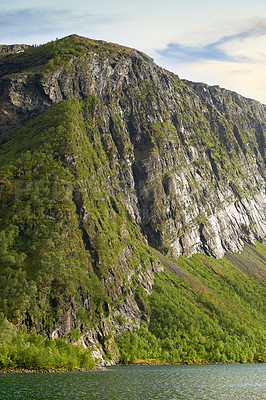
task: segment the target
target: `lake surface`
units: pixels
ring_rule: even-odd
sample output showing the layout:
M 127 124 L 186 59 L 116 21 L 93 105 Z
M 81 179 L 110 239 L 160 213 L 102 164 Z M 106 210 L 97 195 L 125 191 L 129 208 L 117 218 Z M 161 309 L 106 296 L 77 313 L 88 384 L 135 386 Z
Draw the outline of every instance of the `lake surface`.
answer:
M 105 371 L 85 372 L 26 373 L 0 374 L 0 400 L 55 400 L 59 399 L 70 400 L 82 399 L 113 400 L 214 400 L 262 400 L 266 399 L 266 364 L 230 364 L 228 365 L 181 365 L 125 366 L 108 367 Z

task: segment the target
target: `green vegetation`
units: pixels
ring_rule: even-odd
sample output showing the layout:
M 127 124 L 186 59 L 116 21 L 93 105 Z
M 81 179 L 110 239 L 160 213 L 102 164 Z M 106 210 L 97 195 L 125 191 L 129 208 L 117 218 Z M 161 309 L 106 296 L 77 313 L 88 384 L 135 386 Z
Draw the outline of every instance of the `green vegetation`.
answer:
M 69 61 L 74 58 L 87 54 L 92 50 L 100 55 L 98 56 L 120 52 L 129 54 L 133 52 L 128 48 L 112 43 L 90 39 L 76 35 L 70 35 L 70 36 L 60 39 L 55 40 L 39 46 L 34 45 L 27 48 L 24 52 L 12 54 L 8 54 L 0 55 L 0 59 L 4 57 L 8 64 L 8 74 L 19 74 L 27 72 L 45 74 L 61 68 Z
M 204 231 L 212 214 L 223 208 L 223 202 L 236 205 L 239 198 L 249 199 L 263 183 L 263 126 L 245 105 L 242 110 L 232 100 L 229 109 L 225 97 L 220 101 L 202 102 L 193 85 L 181 81 L 168 72 L 156 80 L 156 67 L 151 63 L 145 76 L 145 57 L 125 47 L 73 35 L 41 46 L 33 46 L 20 53 L 0 55 L 6 80 L 14 75 L 24 74 L 25 81 L 17 90 L 37 90 L 57 77 L 54 71 L 62 69 L 60 88 L 70 76 L 75 87 L 80 84 L 92 51 L 98 61 L 105 57 L 113 72 L 104 83 L 88 75 L 89 87 L 80 94 L 97 87 L 98 98 L 93 94 L 83 99 L 69 98 L 28 122 L 21 129 L 1 135 L 0 151 L 0 368 L 86 368 L 91 365 L 90 354 L 80 347 L 60 340 L 43 339 L 37 332 L 52 337 L 56 327 L 63 327 L 60 333 L 71 331 L 66 340 L 77 342 L 83 333 L 102 324 L 106 333 L 98 337 L 108 359 L 117 354 L 114 341 L 115 324 L 124 331 L 134 329 L 138 325 L 135 301 L 142 313 L 142 325 L 139 331 L 124 334 L 117 338 L 122 363 L 146 360 L 174 362 L 228 362 L 265 361 L 265 247 L 259 242 L 256 249 L 247 245 L 241 254 L 227 254 L 224 259 L 218 260 L 199 254 L 187 259 L 180 256 L 178 264 L 165 256 L 171 253 L 173 241 L 179 238 L 184 250 L 190 232 L 200 231 L 203 248 L 208 238 Z M 157 275 L 152 294 L 148 297 L 146 291 L 151 268 L 163 264 L 166 271 Z M 251 239 L 254 233 L 252 222 L 239 227 L 241 238 Z M 125 314 L 132 305 L 133 318 L 129 320 Z M 132 61 L 123 65 L 127 54 Z M 41 105 L 34 110 L 41 112 Z
M 95 368 L 95 362 L 92 357 L 90 351 L 85 349 L 80 345 L 69 343 L 62 339 L 50 340 L 34 333 L 30 334 L 26 332 L 26 329 L 22 329 L 17 333 L 13 325 L 10 323 L 0 313 L 0 370 L 13 369 L 43 370 L 50 369 L 65 370 L 82 368 L 86 369 Z
M 138 228 L 127 214 L 117 175 L 124 165 L 114 166 L 113 159 L 118 147 L 122 152 L 131 152 L 130 147 L 125 138 L 123 124 L 117 115 L 113 119 L 112 135 L 117 139 L 116 144 L 103 143 L 99 130 L 104 128 L 104 123 L 99 115 L 102 107 L 94 95 L 82 100 L 70 99 L 52 108 L 11 135 L 1 147 L 0 186 L 1 205 L 0 258 L 1 277 L 0 288 L 0 312 L 17 326 L 24 326 L 26 311 L 30 316 L 30 329 L 51 331 L 55 323 L 59 321 L 66 309 L 74 304 L 72 300 L 88 294 L 90 299 L 90 311 L 76 301 L 77 326 L 91 327 L 96 325 L 103 315 L 108 315 L 108 305 L 114 305 L 123 300 L 127 292 L 117 297 L 114 282 L 104 287 L 103 280 L 112 266 L 124 287 L 130 289 L 126 270 L 119 257 L 125 248 L 130 248 L 127 261 L 130 268 L 145 268 L 151 261 L 152 252 L 144 242 Z M 126 363 L 146 359 L 172 362 L 213 361 L 265 361 L 265 316 L 264 289 L 257 281 L 249 277 L 231 260 L 215 260 L 203 255 L 197 255 L 188 260 L 180 256 L 179 265 L 186 273 L 182 278 L 170 272 L 157 276 L 152 294 L 148 299 L 143 288 L 133 276 L 132 281 L 137 288 L 135 298 L 143 313 L 144 322 L 150 319 L 149 327 L 144 324 L 139 332 L 125 334 L 117 339 L 122 362 Z M 26 368 L 72 368 L 84 365 L 82 351 L 68 345 L 64 348 L 63 341 L 44 340 L 33 334 L 28 334 L 22 330 L 17 334 L 13 333 L 9 339 L 1 345 L 2 368 L 22 366 Z M 162 178 L 146 184 L 153 188 L 154 206 L 163 210 L 162 194 L 165 198 L 161 182 L 166 185 L 171 177 L 172 170 Z M 174 136 L 174 127 L 166 123 L 150 127 L 156 145 L 169 133 Z M 246 249 L 246 256 L 252 263 L 255 257 L 262 264 L 264 259 Z M 159 219 L 152 222 L 158 231 L 163 231 L 164 222 Z M 84 203 L 89 213 L 85 221 L 79 217 Z M 68 366 L 66 359 L 71 352 L 75 353 L 72 366 Z M 258 251 L 261 255 L 266 249 L 258 243 Z M 117 320 L 121 323 L 123 318 L 118 316 Z M 166 260 L 159 259 L 168 267 Z M 30 349 L 26 357 L 25 348 Z M 112 186 L 108 183 L 112 176 Z
M 18 324 L 20 316 L 29 308 L 38 322 L 48 311 L 46 325 L 51 326 L 69 296 L 77 294 L 80 287 L 89 287 L 92 282 L 87 272 L 90 265 L 82 248 L 77 248 L 81 235 L 79 229 L 75 205 L 72 200 L 72 195 L 75 178 L 72 171 L 63 165 L 63 158 L 71 149 L 71 134 L 75 120 L 71 111 L 74 106 L 74 101 L 60 105 L 57 109 L 52 109 L 45 115 L 41 116 L 24 127 L 2 148 L 1 165 L 1 208 L 0 212 L 1 224 L 1 234 L 0 262 L 2 279 L 0 285 L 1 293 L 0 310 L 12 321 Z M 48 297 L 51 301 L 56 297 L 57 307 L 49 311 L 48 303 L 41 300 Z M 23 141 L 19 142 L 22 135 Z
M 129 217 L 123 206 L 124 200 L 120 190 L 115 195 L 109 180 L 115 174 L 111 167 L 112 158 L 103 146 L 96 124 L 100 123 L 93 115 L 98 102 L 94 95 L 82 100 L 70 99 L 52 108 L 17 131 L 0 148 L 0 196 L 1 200 L 0 215 L 1 222 L 0 239 L 0 267 L 1 271 L 0 292 L 0 311 L 12 322 L 18 325 L 23 325 L 26 311 L 30 312 L 31 328 L 37 331 L 44 329 L 50 331 L 66 310 L 74 307 L 77 318 L 77 326 L 90 327 L 98 323 L 102 316 L 108 314 L 108 306 L 123 300 L 130 288 L 124 263 L 120 258 L 122 250 L 128 247 L 128 269 L 144 267 L 150 263 L 149 251 L 137 227 Z M 124 294 L 118 298 L 115 293 L 115 287 L 104 285 L 102 280 L 114 264 L 118 278 L 125 288 Z M 80 296 L 89 297 L 89 310 L 79 303 Z M 86 219 L 80 218 L 84 205 L 89 212 Z M 114 178 L 113 185 L 119 189 L 118 183 Z M 108 291 L 114 295 L 112 299 L 108 296 Z
M 218 260 L 199 254 L 188 259 L 181 257 L 178 264 L 183 270 L 183 278 L 166 269 L 164 273 L 157 276 L 152 295 L 146 299 L 151 311 L 150 321 L 148 327 L 145 322 L 139 331 L 124 334 L 117 339 L 122 363 L 131 363 L 148 361 L 177 362 L 241 362 L 266 361 L 266 320 L 265 287 L 256 280 L 250 277 L 243 272 L 234 264 L 225 259 Z M 252 255 L 253 261 L 259 256 L 254 248 Z M 257 248 L 265 252 L 265 248 L 260 243 Z M 265 259 L 257 265 L 265 265 Z M 174 266 L 170 260 L 168 266 Z

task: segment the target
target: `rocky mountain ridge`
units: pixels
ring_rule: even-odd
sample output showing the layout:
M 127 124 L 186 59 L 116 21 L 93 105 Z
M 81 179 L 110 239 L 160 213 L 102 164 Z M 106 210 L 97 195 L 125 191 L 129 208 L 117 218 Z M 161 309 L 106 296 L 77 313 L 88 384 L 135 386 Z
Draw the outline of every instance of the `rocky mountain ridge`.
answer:
M 89 52 L 78 59 L 70 59 L 64 67 L 51 71 L 43 76 L 25 72 L 9 76 L 2 76 L 0 105 L 2 114 L 1 131 L 4 136 L 9 129 L 21 126 L 26 120 L 65 99 L 73 97 L 82 98 L 93 94 L 99 99 L 98 112 L 104 120 L 104 129 L 109 128 L 118 154 L 126 142 L 135 155 L 129 157 L 124 175 L 128 175 L 120 190 L 129 187 L 134 201 L 129 199 L 129 205 L 136 219 L 140 219 L 146 237 L 151 244 L 169 245 L 172 255 L 184 254 L 188 256 L 196 252 L 201 252 L 220 257 L 227 251 L 236 251 L 241 248 L 247 227 L 252 227 L 249 238 L 254 240 L 265 235 L 265 225 L 263 207 L 265 203 L 264 180 L 266 106 L 220 88 L 184 81 L 154 64 L 153 60 L 137 51 L 130 50 L 129 54 L 122 48 L 103 58 L 99 52 L 92 47 Z M 158 212 L 153 195 L 155 190 L 163 208 L 158 223 L 167 221 L 164 230 L 159 232 L 151 220 L 155 218 L 154 211 Z M 120 120 L 123 138 L 120 146 L 114 116 Z M 160 147 L 153 143 L 154 138 L 146 130 L 150 128 L 154 136 L 161 136 Z M 148 154 L 138 160 L 137 151 L 145 146 Z M 196 130 L 205 130 L 210 142 L 201 144 L 203 135 Z M 137 121 L 135 108 L 145 110 L 145 115 L 138 111 L 141 119 Z M 174 218 L 178 208 L 182 210 L 182 217 Z M 222 171 L 221 162 L 228 163 Z M 181 158 L 185 167 L 180 171 Z M 245 197 L 239 200 L 240 191 Z M 191 226 L 181 233 L 184 226 Z M 159 178 L 161 182 L 154 183 Z
M 44 144 L 55 139 L 45 126 L 38 132 L 42 116 L 53 112 L 65 115 L 72 130 L 71 136 L 62 138 L 57 151 L 63 167 L 75 175 L 75 185 L 71 192 L 73 215 L 63 223 L 77 226 L 65 234 L 73 249 L 64 254 L 74 254 L 76 248 L 82 256 L 87 269 L 97 275 L 110 299 L 116 303 L 114 310 L 106 300 L 99 314 L 100 321 L 84 333 L 80 340 L 94 349 L 95 356 L 102 357 L 96 346 L 98 342 L 116 358 L 113 342 L 105 339 L 111 333 L 138 329 L 143 318 L 150 321 L 143 296 L 151 293 L 155 274 L 162 270 L 162 261 L 151 252 L 153 248 L 176 261 L 182 255 L 188 257 L 200 252 L 220 259 L 228 252 L 240 251 L 246 242 L 253 244 L 265 241 L 266 224 L 265 213 L 265 152 L 266 106 L 219 87 L 181 80 L 175 75 L 157 66 L 152 59 L 137 50 L 71 35 L 70 37 L 47 44 L 45 52 L 41 47 L 26 49 L 22 54 L 0 54 L 0 135 L 3 158 L 12 149 L 13 141 L 21 142 L 22 149 L 17 150 L 16 157 L 32 147 L 22 142 L 31 129 L 34 138 Z M 56 299 L 49 306 L 63 309 L 62 315 L 55 318 L 47 334 L 52 337 L 63 337 L 76 328 L 83 331 L 77 312 L 81 304 L 86 313 L 91 312 L 93 302 L 89 291 L 82 291 L 78 300 L 74 295 L 63 308 Z M 38 325 L 29 309 L 25 322 L 32 329 L 47 333 L 46 321 Z M 137 256 L 136 245 L 148 252 L 149 256 Z M 17 240 L 25 234 L 31 237 L 22 223 Z M 6 176 L 4 172 L 2 186 L 6 188 Z M 15 174 L 12 179 L 20 179 L 21 172 Z M 39 171 L 38 162 L 31 170 Z M 81 233 L 76 238 L 78 228 Z

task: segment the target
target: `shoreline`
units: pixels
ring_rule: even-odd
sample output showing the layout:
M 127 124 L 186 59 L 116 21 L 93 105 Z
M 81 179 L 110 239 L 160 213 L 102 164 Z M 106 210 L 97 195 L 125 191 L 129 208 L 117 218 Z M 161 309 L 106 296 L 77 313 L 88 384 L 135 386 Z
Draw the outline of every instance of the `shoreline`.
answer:
M 28 369 L 20 368 L 14 369 L 0 370 L 0 374 L 4 374 L 21 373 L 48 373 L 65 372 L 63 373 L 72 372 L 91 372 L 100 371 L 104 371 L 107 369 L 103 366 L 96 366 L 95 368 L 85 369 L 86 368 L 68 369 L 55 369 L 51 368 L 35 370 L 33 369 Z
M 108 365 L 107 367 L 124 366 L 145 366 L 149 365 L 153 366 L 160 365 L 229 365 L 233 364 L 237 365 L 237 364 L 241 365 L 246 364 L 265 364 L 265 361 L 245 362 L 246 363 L 240 362 L 213 362 L 201 361 L 195 362 L 197 361 L 191 362 L 169 362 L 157 361 L 159 362 L 153 361 L 146 361 L 142 360 L 144 361 L 134 363 L 124 364 L 118 364 Z M 83 368 L 71 369 L 56 369 L 50 368 L 37 370 L 31 369 L 18 368 L 16 369 L 0 370 L 0 374 L 24 373 L 51 373 L 62 372 L 66 373 L 71 372 L 89 372 L 106 371 L 106 366 L 100 366 L 100 365 L 93 368 L 87 369 Z

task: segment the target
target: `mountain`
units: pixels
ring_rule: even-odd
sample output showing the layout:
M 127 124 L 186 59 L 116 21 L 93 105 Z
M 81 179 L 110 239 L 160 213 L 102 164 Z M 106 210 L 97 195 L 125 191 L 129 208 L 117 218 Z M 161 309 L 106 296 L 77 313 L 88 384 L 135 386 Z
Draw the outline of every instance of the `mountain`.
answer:
M 2 279 L 0 311 L 6 324 L 51 338 L 61 338 L 82 343 L 101 362 L 134 362 L 140 359 L 154 359 L 176 361 L 242 361 L 265 360 L 265 244 L 265 150 L 266 106 L 219 87 L 186 81 L 156 65 L 150 57 L 136 50 L 113 44 L 73 35 L 41 46 L 0 46 L 0 167 L 1 225 L 0 262 Z

